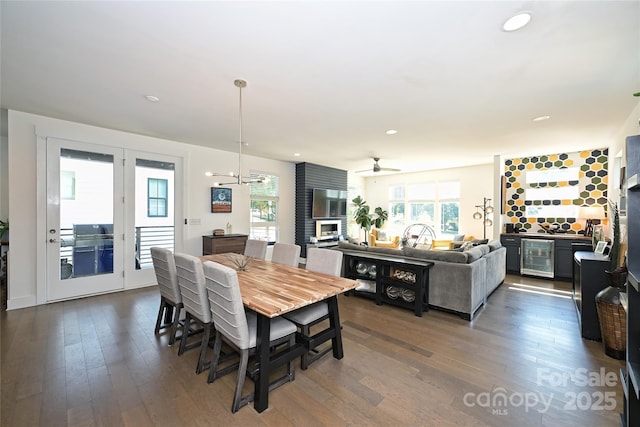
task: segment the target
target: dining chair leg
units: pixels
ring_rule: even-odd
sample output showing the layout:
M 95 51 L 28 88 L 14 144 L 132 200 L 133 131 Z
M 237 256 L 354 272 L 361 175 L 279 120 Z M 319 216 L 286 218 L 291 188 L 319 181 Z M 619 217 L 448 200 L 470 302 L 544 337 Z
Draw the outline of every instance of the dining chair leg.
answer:
M 213 351 L 212 358 L 210 365 L 210 369 L 207 381 L 207 383 L 212 383 L 217 377 L 217 370 L 220 359 L 220 356 L 222 344 L 222 338 L 220 332 L 216 330 L 215 334 L 215 338 Z
M 245 399 L 242 399 L 242 392 L 245 380 L 248 361 L 249 353 L 248 349 L 243 349 L 241 352 L 240 362 L 239 366 L 236 386 L 232 408 L 232 413 L 237 412 L 240 408 L 246 404 L 251 400 L 251 396 Z
M 184 323 L 182 327 L 182 336 L 178 353 L 178 355 L 182 355 L 185 351 L 188 338 L 191 320 L 191 316 L 189 312 L 187 311 L 185 315 L 185 318 Z
M 200 352 L 198 362 L 196 369 L 196 374 L 200 374 L 204 370 L 205 370 L 208 365 L 206 361 L 206 354 L 209 343 L 212 326 L 214 324 L 210 323 L 204 325 L 204 331 L 200 348 Z
M 312 349 L 307 348 L 305 352 L 302 354 L 301 359 L 301 367 L 302 371 L 307 369 L 310 362 L 309 359 L 309 353 Z M 301 328 L 301 334 L 304 336 L 309 337 L 310 335 L 310 327 L 307 325 L 302 325 Z
M 295 363 L 293 358 L 289 361 L 288 366 L 288 379 L 290 382 L 294 381 L 295 377 Z M 289 342 L 289 349 L 292 349 L 295 345 L 295 334 L 294 334 L 290 337 Z
M 157 320 L 155 325 L 155 329 L 154 331 L 156 335 L 159 333 L 161 326 L 163 314 L 167 307 L 167 303 L 165 299 L 161 296 L 160 304 L 158 312 Z
M 171 327 L 170 335 L 169 340 L 169 346 L 171 346 L 175 343 L 177 331 L 178 327 L 180 323 L 180 317 L 182 309 L 182 303 L 180 303 L 175 306 L 175 312 L 173 321 Z

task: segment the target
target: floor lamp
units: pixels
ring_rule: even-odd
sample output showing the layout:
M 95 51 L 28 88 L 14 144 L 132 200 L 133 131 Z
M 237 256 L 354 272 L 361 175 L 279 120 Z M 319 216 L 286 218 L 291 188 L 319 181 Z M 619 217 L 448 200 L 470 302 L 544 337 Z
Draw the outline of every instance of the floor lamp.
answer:
M 483 239 L 486 239 L 486 231 L 487 227 L 493 226 L 493 221 L 487 216 L 494 212 L 494 208 L 490 205 L 491 199 L 484 197 L 482 205 L 476 205 L 477 211 L 473 214 L 473 218 L 479 220 L 483 220 Z

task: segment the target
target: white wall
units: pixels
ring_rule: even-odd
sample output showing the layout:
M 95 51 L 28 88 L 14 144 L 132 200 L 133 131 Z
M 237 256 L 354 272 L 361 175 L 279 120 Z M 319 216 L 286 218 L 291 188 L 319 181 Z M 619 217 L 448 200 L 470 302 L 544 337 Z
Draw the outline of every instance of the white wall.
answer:
M 6 131 L 7 127 L 6 124 L 8 117 L 8 111 L 5 109 L 1 109 L 0 112 L 0 185 L 0 219 L 4 220 L 4 219 L 8 218 L 9 209 L 8 208 L 8 139 Z
M 494 190 L 494 169 L 493 164 L 480 165 L 460 168 L 410 173 L 387 175 L 365 178 L 364 197 L 372 208 L 380 206 L 387 211 L 389 206 L 388 191 L 390 186 L 395 185 L 459 180 L 460 184 L 460 201 L 459 212 L 460 218 L 459 229 L 461 234 L 471 235 L 481 239 L 483 235 L 482 221 L 472 219 L 473 214 L 476 210 L 475 205 L 482 205 L 483 197 L 493 198 Z M 487 227 L 487 237 L 499 236 L 499 226 Z M 499 201 L 492 200 L 494 207 L 499 214 Z M 494 220 L 494 225 L 500 219 L 496 216 Z M 498 233 L 494 235 L 494 228 Z
M 626 147 L 626 136 L 640 135 L 640 101 L 625 122 L 622 128 L 616 135 L 612 143 L 609 148 L 609 167 L 612 168 L 615 164 L 614 159 L 619 153 L 621 156 L 621 166 L 626 166 L 625 159 Z M 610 200 L 617 201 L 620 199 L 619 182 L 610 179 L 608 185 L 608 195 Z M 620 221 L 623 239 L 626 238 L 626 225 L 629 219 L 627 216 L 621 216 Z M 611 235 L 611 230 L 607 230 L 607 235 Z M 610 168 L 610 176 L 614 176 L 612 172 Z
M 183 157 L 185 175 L 183 193 L 184 197 L 183 210 L 192 225 L 184 225 L 183 242 L 176 242 L 176 249 L 195 255 L 201 255 L 202 244 L 201 235 L 210 234 L 214 228 L 225 228 L 228 221 L 233 225 L 233 233 L 248 233 L 250 228 L 248 186 L 233 186 L 233 211 L 228 214 L 210 214 L 210 189 L 214 179 L 203 175 L 206 170 L 227 171 L 230 164 L 237 164 L 237 154 L 171 141 L 137 135 L 9 110 L 8 123 L 8 193 L 9 217 L 11 225 L 11 257 L 9 263 L 10 274 L 8 290 L 8 309 L 18 308 L 34 305 L 36 301 L 37 280 L 43 281 L 45 259 L 39 260 L 36 255 L 45 245 L 46 239 L 36 234 L 38 197 L 43 197 L 41 176 L 44 172 L 43 165 L 36 164 L 39 160 L 36 134 L 77 141 L 121 147 L 128 149 Z M 267 172 L 280 176 L 280 242 L 294 243 L 295 167 L 293 163 L 243 156 L 244 175 L 251 169 Z

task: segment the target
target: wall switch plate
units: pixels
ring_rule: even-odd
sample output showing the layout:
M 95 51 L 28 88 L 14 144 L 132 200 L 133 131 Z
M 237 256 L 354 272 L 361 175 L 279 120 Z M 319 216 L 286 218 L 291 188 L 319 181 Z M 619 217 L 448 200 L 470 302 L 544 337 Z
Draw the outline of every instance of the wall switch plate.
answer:
M 189 221 L 189 225 L 201 225 L 201 219 L 197 218 L 190 218 Z

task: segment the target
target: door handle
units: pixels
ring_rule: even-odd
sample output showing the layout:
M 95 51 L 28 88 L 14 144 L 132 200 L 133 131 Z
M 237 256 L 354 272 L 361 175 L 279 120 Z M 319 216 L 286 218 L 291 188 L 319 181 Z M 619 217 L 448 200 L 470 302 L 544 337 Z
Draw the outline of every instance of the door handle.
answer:
M 54 239 L 53 238 L 49 239 L 49 242 L 52 243 L 56 243 L 58 242 L 57 239 Z

